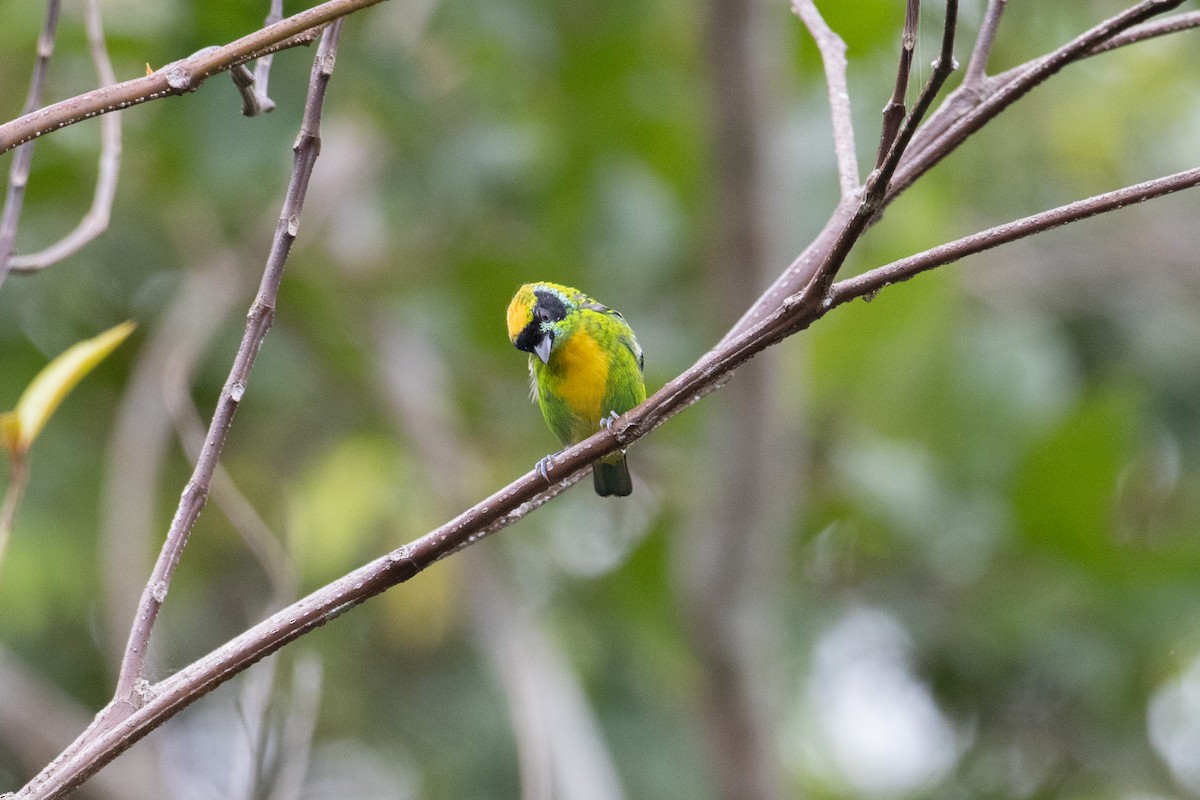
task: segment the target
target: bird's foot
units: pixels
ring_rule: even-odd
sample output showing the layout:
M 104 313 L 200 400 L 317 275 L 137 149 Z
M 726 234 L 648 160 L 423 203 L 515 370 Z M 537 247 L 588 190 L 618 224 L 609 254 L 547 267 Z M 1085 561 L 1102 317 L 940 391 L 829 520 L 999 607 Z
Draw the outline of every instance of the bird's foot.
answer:
M 553 465 L 553 455 L 547 455 L 547 456 L 539 460 L 535 466 L 535 470 L 539 476 L 541 476 L 548 484 L 552 483 L 548 475 L 548 468 Z
M 618 414 L 614 409 L 606 416 L 600 419 L 599 424 L 602 429 L 607 430 L 620 418 Z

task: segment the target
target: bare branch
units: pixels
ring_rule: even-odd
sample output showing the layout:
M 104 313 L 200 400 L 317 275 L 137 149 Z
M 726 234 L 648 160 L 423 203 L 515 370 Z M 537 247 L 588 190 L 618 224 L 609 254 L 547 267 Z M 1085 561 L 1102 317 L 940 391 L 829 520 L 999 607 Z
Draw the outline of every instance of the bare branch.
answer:
M 987 231 L 835 285 L 825 292 L 820 281 L 808 280 L 784 298 L 778 295 L 793 284 L 777 282 L 719 345 L 608 429 L 558 454 L 548 470 L 551 487 L 533 470 L 424 536 L 348 574 L 287 607 L 182 670 L 139 694 L 118 695 L 89 732 L 18 795 L 24 800 L 61 797 L 176 712 L 252 664 L 363 601 L 415 575 L 438 560 L 525 516 L 581 477 L 595 460 L 631 444 L 720 385 L 733 371 L 751 357 L 824 316 L 833 307 L 934 266 L 1062 224 L 1200 184 L 1200 168 L 1092 198 Z M 948 2 L 941 61 L 889 149 L 889 155 L 856 197 L 844 198 L 818 238 L 783 275 L 789 280 L 833 275 L 846 253 L 838 252 L 845 238 L 852 244 L 881 205 L 871 206 L 876 192 L 884 205 L 900 192 L 900 167 L 917 163 L 913 154 L 904 158 L 914 130 L 940 85 L 934 78 L 952 64 L 954 2 Z M 252 359 L 265 325 L 269 325 L 271 307 L 256 300 L 243 344 L 217 410 L 201 462 L 214 460 L 245 382 L 236 381 L 244 362 Z M 295 226 L 300 204 L 290 202 L 303 196 L 305 153 L 315 157 L 319 102 L 309 102 L 298 146 L 293 184 L 259 297 L 278 287 L 277 252 L 291 244 L 283 229 Z M 1101 26 L 1104 30 L 1063 58 L 1078 59 L 1131 25 L 1177 3 L 1173 1 L 1144 2 Z M 1037 59 L 1023 72 L 1006 73 L 1011 81 L 1026 81 L 1030 71 L 1050 69 L 1033 83 L 1062 68 Z M 315 96 L 326 44 L 336 35 L 337 25 L 328 32 L 318 56 L 310 97 Z M 180 508 L 197 499 L 202 506 L 206 483 L 190 483 Z M 929 138 L 937 159 L 953 149 L 957 140 Z M 979 125 L 1000 112 L 996 108 Z
M 221 47 L 206 48 L 186 58 L 171 63 L 149 75 L 92 91 L 48 106 L 0 125 L 0 154 L 25 142 L 79 121 L 159 98 L 195 91 L 209 77 L 282 48 L 308 44 L 311 40 L 313 30 L 353 12 L 379 3 L 384 0 L 329 0 Z
M 192 476 L 185 489 L 162 550 L 142 597 L 123 660 L 116 692 L 116 701 L 135 706 L 141 701 L 134 688 L 144 677 L 145 654 L 150 634 L 191 530 L 206 501 L 215 469 L 236 410 L 243 396 L 256 355 L 273 321 L 275 302 L 288 254 L 297 234 L 300 216 L 310 176 L 320 148 L 319 124 L 325 91 L 333 66 L 340 21 L 327 30 L 315 60 L 309 96 L 296 145 L 292 177 L 257 296 L 250 310 L 243 339 L 220 397 Z
M 61 750 L 92 718 L 93 710 L 59 687 L 50 677 L 35 670 L 0 644 L 0 737 L 8 758 L 15 757 L 22 771 L 34 771 Z M 89 796 L 96 800 L 158 800 L 169 795 L 153 748 L 146 747 L 129 754 L 111 768 L 96 776 L 89 786 Z
M 877 197 L 880 202 L 889 189 L 892 177 L 925 115 L 945 82 L 958 65 L 953 53 L 957 20 L 958 0 L 947 0 L 941 48 L 928 80 L 890 145 L 887 154 L 881 159 L 876 171 L 868 180 L 864 202 L 872 206 Z M 870 208 L 872 215 L 879 209 Z
M 969 92 L 979 92 L 986 76 L 986 69 L 1002 15 L 1006 9 L 1008 0 L 989 0 L 985 15 L 982 23 L 964 75 L 962 91 Z
M 823 297 L 849 253 L 881 208 L 893 175 L 921 121 L 950 74 L 958 66 L 952 54 L 957 20 L 957 0 L 947 0 L 942 45 L 930 76 L 910 111 L 901 124 L 880 164 L 869 176 L 864 186 L 860 202 L 822 259 L 816 263 L 811 279 L 801 290 L 813 298 Z
M 860 188 L 859 172 L 847 79 L 846 45 L 842 39 L 828 27 L 812 0 L 793 0 L 792 7 L 812 35 L 822 59 L 831 113 L 835 153 L 837 161 L 842 197 L 848 197 Z
M 937 265 L 1062 224 L 1199 185 L 1200 168 L 1102 195 L 934 249 L 936 263 L 926 263 L 924 254 L 836 284 L 826 302 L 813 302 L 807 297 L 795 297 L 741 335 L 728 339 L 609 428 L 559 453 L 547 472 L 554 483 L 549 489 L 534 469 L 428 534 L 353 571 L 282 610 L 147 691 L 144 704 L 115 725 L 105 727 L 71 754 L 70 760 L 49 767 L 45 791 L 22 790 L 18 800 L 58 798 L 175 713 L 257 661 L 391 586 L 409 579 L 437 561 L 524 517 L 580 478 L 594 461 L 639 439 L 698 400 L 751 357 L 825 315 L 831 308 Z
M 1155 25 L 1133 28 L 1148 18 L 1176 8 L 1184 0 L 1143 0 L 1133 7 L 1105 21 L 1049 54 L 987 80 L 981 91 L 961 86 L 949 95 L 938 110 L 915 133 L 887 188 L 879 208 L 885 208 L 922 174 L 955 149 L 959 144 L 1039 83 L 1068 64 L 1091 55 L 1096 48 L 1129 30 L 1128 44 L 1156 33 Z M 848 222 L 857 212 L 857 199 L 843 198 L 818 236 L 775 281 L 726 336 L 723 342 L 727 342 L 765 320 L 787 299 L 802 291 L 829 262 L 830 252 L 837 244 Z M 1179 30 L 1200 25 L 1191 15 L 1182 14 L 1163 22 L 1165 27 Z
M 1076 221 L 1200 185 L 1200 167 L 1127 187 L 1072 203 L 1011 222 L 950 242 L 835 284 L 830 293 L 831 308 L 859 297 L 869 297 L 890 284 L 906 280 L 921 272 L 956 261 L 964 257 Z
M 908 0 L 901 40 L 901 48 L 893 94 L 883 110 L 883 122 L 877 156 L 876 168 L 881 167 L 896 138 L 905 115 L 907 90 L 914 50 L 917 41 L 920 9 L 920 0 Z
M 1093 48 L 1087 55 L 1095 55 L 1160 36 L 1200 27 L 1200 11 L 1192 11 L 1173 15 L 1156 21 L 1139 24 L 1109 39 Z
M 280 539 L 241 490 L 226 469 L 218 463 L 212 477 L 212 496 L 214 503 L 240 536 L 266 576 L 271 587 L 271 608 L 296 598 L 298 579 L 292 558 Z M 189 391 L 190 365 L 183 364 L 184 369 L 169 369 L 165 371 L 163 393 L 182 448 L 191 459 L 198 459 L 203 447 L 206 432 L 199 412 L 193 403 Z
M 941 48 L 932 73 L 908 116 L 902 124 L 882 164 L 872 171 L 862 189 L 849 196 L 843 196 L 827 224 L 813 241 L 756 301 L 720 342 L 725 345 L 764 321 L 786 301 L 811 287 L 810 297 L 820 297 L 825 294 L 852 247 L 888 200 L 888 190 L 893 174 L 934 98 L 956 65 L 953 55 L 954 34 L 957 21 L 957 0 L 948 0 Z
M 107 229 L 116 192 L 121 161 L 122 143 L 120 115 L 114 112 L 101 118 L 101 152 L 99 158 L 96 183 L 91 207 L 75 228 L 56 242 L 38 252 L 13 256 L 8 264 L 12 271 L 21 273 L 39 270 L 60 262 L 77 252 Z M 115 84 L 116 79 L 106 45 L 99 0 L 89 0 L 86 26 L 92 60 L 101 86 Z
M 14 248 L 15 240 L 33 155 L 33 145 L 23 147 L 16 153 L 10 166 L 9 179 L 3 213 L 0 217 L 0 286 L 9 271 L 9 260 Z M 60 0 L 48 0 L 46 19 L 37 44 L 37 56 L 22 114 L 27 116 L 40 104 L 49 61 L 53 53 L 60 5 Z
M 1068 65 L 1091 55 L 1094 49 L 1148 18 L 1165 12 L 1180 5 L 1184 0 L 1143 0 L 1134 6 L 1098 25 L 1047 55 L 1009 70 L 986 81 L 982 91 L 972 90 L 973 97 L 967 95 L 963 86 L 954 91 L 917 135 L 888 192 L 887 203 L 897 196 L 918 177 L 951 152 L 969 136 L 1039 84 Z
M 289 252 L 295 238 L 311 172 L 320 149 L 320 119 L 325 93 L 334 65 L 341 26 L 340 18 L 327 28 L 315 58 L 303 118 L 294 149 L 293 172 L 255 302 L 251 306 L 243 339 L 220 397 L 195 470 L 184 491 L 159 558 L 144 591 L 130 635 L 113 700 L 73 745 L 16 795 L 23 800 L 63 797 L 142 735 L 128 736 L 129 720 L 161 696 L 159 686 L 151 686 L 144 678 L 145 652 L 154 623 L 191 530 L 205 502 L 220 453 L 232 423 L 233 415 L 243 396 L 254 359 L 273 320 L 275 300 Z

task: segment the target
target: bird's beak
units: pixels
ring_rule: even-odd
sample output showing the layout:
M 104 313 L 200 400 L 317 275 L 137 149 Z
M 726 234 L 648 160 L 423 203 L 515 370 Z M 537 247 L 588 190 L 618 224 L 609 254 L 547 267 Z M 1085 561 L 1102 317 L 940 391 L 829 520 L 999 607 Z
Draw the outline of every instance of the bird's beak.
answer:
M 534 346 L 534 351 L 544 364 L 548 364 L 548 360 L 553 340 L 553 334 L 545 333 Z

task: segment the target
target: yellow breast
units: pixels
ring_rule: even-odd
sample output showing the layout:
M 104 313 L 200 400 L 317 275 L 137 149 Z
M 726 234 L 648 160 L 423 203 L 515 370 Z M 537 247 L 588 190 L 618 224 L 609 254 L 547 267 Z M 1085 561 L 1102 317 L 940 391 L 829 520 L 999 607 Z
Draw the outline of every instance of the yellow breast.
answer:
M 608 373 L 608 360 L 597 341 L 585 330 L 578 330 L 556 349 L 548 367 L 554 382 L 554 391 L 570 408 L 574 415 L 588 420 L 591 424 L 598 426 L 601 415 L 601 404 L 607 389 Z

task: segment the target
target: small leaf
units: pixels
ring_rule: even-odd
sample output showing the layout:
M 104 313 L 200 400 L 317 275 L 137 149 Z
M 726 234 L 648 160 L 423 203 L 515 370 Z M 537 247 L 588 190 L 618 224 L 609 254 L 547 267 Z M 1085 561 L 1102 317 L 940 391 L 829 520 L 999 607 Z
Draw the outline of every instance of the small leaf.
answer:
M 5 412 L 0 415 L 0 440 L 11 455 L 17 452 L 19 437 L 19 422 L 15 412 Z
M 14 413 L 16 420 L 15 426 L 8 418 L 2 421 L 6 441 L 14 452 L 21 453 L 27 451 L 59 404 L 81 379 L 125 340 L 136 327 L 136 322 L 126 321 L 93 338 L 77 343 L 50 362 L 31 382 L 20 397 Z

